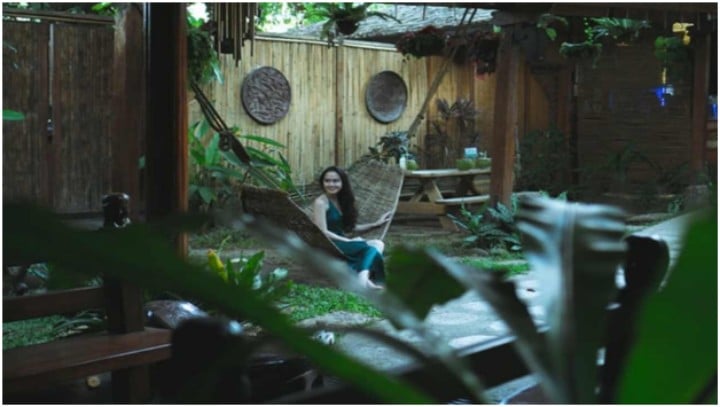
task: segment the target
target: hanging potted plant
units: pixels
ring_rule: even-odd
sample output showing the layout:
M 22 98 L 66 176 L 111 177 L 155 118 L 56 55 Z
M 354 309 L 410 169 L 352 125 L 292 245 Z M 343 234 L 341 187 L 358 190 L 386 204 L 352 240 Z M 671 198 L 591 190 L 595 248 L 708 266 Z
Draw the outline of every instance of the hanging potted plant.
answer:
M 323 26 L 321 32 L 321 38 L 331 38 L 332 34 L 331 31 L 334 27 L 336 31 L 344 35 L 349 35 L 355 32 L 358 28 L 361 21 L 369 17 L 379 17 L 385 20 L 393 20 L 400 23 L 400 20 L 388 14 L 380 12 L 367 10 L 373 3 L 316 3 L 316 15 L 329 19 Z
M 494 72 L 496 68 L 497 51 L 500 38 L 498 33 L 492 32 L 478 32 L 474 37 L 469 50 L 468 51 L 469 60 L 476 64 L 476 74 L 480 75 Z
M 443 55 L 446 43 L 444 35 L 442 31 L 434 26 L 430 25 L 416 32 L 411 32 L 404 35 L 400 39 L 396 44 L 396 49 L 404 55 L 412 55 L 417 58 L 434 55 Z
M 591 18 L 585 20 L 585 41 L 578 43 L 563 42 L 560 47 L 559 53 L 565 57 L 570 58 L 591 58 L 593 68 L 597 66 L 604 45 L 621 44 L 625 45 L 638 39 L 642 29 L 650 28 L 649 22 L 642 20 L 607 18 Z

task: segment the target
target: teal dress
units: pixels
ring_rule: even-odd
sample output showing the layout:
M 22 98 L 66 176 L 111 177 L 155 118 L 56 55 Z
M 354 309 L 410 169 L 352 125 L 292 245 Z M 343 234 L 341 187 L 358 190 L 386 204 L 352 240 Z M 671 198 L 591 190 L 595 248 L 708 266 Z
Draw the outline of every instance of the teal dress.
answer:
M 373 282 L 380 283 L 384 282 L 384 263 L 382 255 L 376 248 L 371 246 L 364 241 L 343 241 L 331 239 L 333 242 L 343 253 L 347 257 L 347 261 L 351 268 L 357 272 L 364 270 L 370 270 L 370 277 Z M 329 207 L 326 213 L 326 221 L 328 230 L 337 235 L 344 237 L 342 215 L 338 209 L 330 202 Z

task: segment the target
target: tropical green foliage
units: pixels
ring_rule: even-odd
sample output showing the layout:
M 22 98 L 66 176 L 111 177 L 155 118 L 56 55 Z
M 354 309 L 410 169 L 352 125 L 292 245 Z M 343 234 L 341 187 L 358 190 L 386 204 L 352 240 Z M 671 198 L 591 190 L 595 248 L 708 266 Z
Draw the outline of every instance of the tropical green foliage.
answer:
M 625 404 L 692 404 L 717 404 L 717 375 L 718 311 L 717 248 L 718 242 L 717 215 L 716 208 L 696 217 L 689 227 L 684 246 L 665 288 L 660 292 L 649 296 L 637 321 L 637 340 L 631 352 L 623 373 L 617 402 Z
M 682 38 L 675 36 L 659 36 L 655 39 L 654 46 L 654 54 L 657 59 L 661 61 L 662 65 L 666 70 L 667 80 L 671 83 L 676 83 L 689 77 L 692 64 L 692 57 L 691 48 L 684 43 Z
M 225 151 L 220 148 L 220 134 L 210 130 L 208 122 L 204 119 L 190 126 L 188 130 L 189 149 L 191 166 L 188 195 L 191 209 L 203 211 L 227 201 L 234 194 L 233 185 L 240 183 L 260 183 L 266 186 L 291 191 L 297 190 L 292 178 L 292 171 L 289 163 L 280 150 L 285 146 L 269 138 L 253 135 L 240 135 L 236 126 L 232 129 L 237 138 L 246 142 L 253 142 L 260 147 L 244 146 L 250 158 L 252 167 L 243 162 L 231 151 Z
M 418 316 L 425 317 L 433 305 L 444 303 L 465 292 L 464 287 L 474 290 L 487 300 L 514 333 L 518 352 L 539 381 L 546 396 L 554 403 L 598 403 L 598 371 L 597 352 L 607 338 L 605 330 L 608 300 L 615 294 L 615 274 L 624 254 L 623 236 L 624 214 L 614 208 L 595 205 L 570 205 L 557 200 L 544 199 L 524 202 L 519 217 L 519 225 L 527 249 L 526 255 L 542 286 L 541 301 L 547 309 L 556 310 L 548 315 L 547 333 L 540 335 L 524 303 L 517 298 L 514 284 L 493 273 L 472 273 L 430 251 L 392 254 L 391 265 L 395 272 L 388 281 L 388 288 L 409 303 Z M 615 403 L 715 403 L 717 399 L 717 256 L 706 257 L 717 246 L 717 221 L 715 213 L 705 213 L 690 230 L 688 243 L 668 283 L 676 286 L 659 293 L 651 293 L 637 323 L 640 333 L 630 358 L 621 369 L 620 393 Z M 702 235 L 713 237 L 703 241 Z
M 568 20 L 564 17 L 558 16 L 548 13 L 544 13 L 538 17 L 538 20 L 536 24 L 537 28 L 544 30 L 549 39 L 553 41 L 558 37 L 557 29 L 553 25 L 561 25 L 567 28 L 568 24 Z
M 555 194 L 567 189 L 566 179 L 570 166 L 570 154 L 565 135 L 554 126 L 546 130 L 536 130 L 528 133 L 520 140 L 519 151 L 519 167 L 516 175 L 517 179 L 516 189 L 535 191 L 543 190 Z
M 189 127 L 189 149 L 192 167 L 190 175 L 188 192 L 191 210 L 207 210 L 217 202 L 221 203 L 232 195 L 231 179 L 223 164 L 222 154 L 219 148 L 219 135 L 214 132 L 206 146 L 204 139 L 209 128 L 207 121 L 202 120 Z
M 560 54 L 566 57 L 591 58 L 593 67 L 596 67 L 598 61 L 601 55 L 604 44 L 631 42 L 639 38 L 641 30 L 649 29 L 650 25 L 647 21 L 622 18 L 616 18 L 601 17 L 597 18 L 583 18 L 584 28 L 585 40 L 579 43 L 565 42 L 562 43 L 559 50 Z
M 436 106 L 438 113 L 437 118 L 431 122 L 431 130 L 425 137 L 425 159 L 429 162 L 438 157 L 442 157 L 443 163 L 437 163 L 446 166 L 453 166 L 455 158 L 462 156 L 465 147 L 476 146 L 480 139 L 480 133 L 476 131 L 475 124 L 479 113 L 472 100 L 459 97 L 451 104 L 444 98 L 436 98 Z
M 386 162 L 386 163 L 391 161 L 398 163 L 403 156 L 410 158 L 414 158 L 414 154 L 409 151 L 409 139 L 406 131 L 391 131 L 381 137 L 374 147 L 369 147 L 369 154 L 372 158 Z
M 272 303 L 282 298 L 287 295 L 290 289 L 290 283 L 286 278 L 288 274 L 287 270 L 283 268 L 276 268 L 272 272 L 263 274 L 262 269 L 263 260 L 265 255 L 265 251 L 260 251 L 248 257 L 237 257 L 231 258 L 223 262 L 220 257 L 214 250 L 210 249 L 207 254 L 207 268 L 228 283 L 242 288 L 246 290 L 254 290 L 261 299 Z
M 226 283 L 221 277 L 190 264 L 178 257 L 166 237 L 168 232 L 183 229 L 197 229 L 208 220 L 204 217 L 190 217 L 178 224 L 179 218 L 154 225 L 136 224 L 105 234 L 72 229 L 47 211 L 22 205 L 4 203 L 4 232 L 13 234 L 14 240 L 3 248 L 16 259 L 43 257 L 61 265 L 65 268 L 87 273 L 102 271 L 107 275 L 123 279 L 153 290 L 164 290 L 195 298 L 222 311 L 227 315 L 243 315 L 247 320 L 262 326 L 269 332 L 285 342 L 289 349 L 307 356 L 322 370 L 355 384 L 359 388 L 392 403 L 411 402 L 432 402 L 425 394 L 389 376 L 382 374 L 355 361 L 346 355 L 316 342 L 304 331 L 293 326 L 287 317 L 259 297 L 255 291 Z M 292 250 L 298 261 L 310 261 L 313 266 L 345 275 L 356 284 L 356 279 L 350 276 L 344 263 L 332 260 L 327 256 L 315 253 L 306 246 L 300 247 L 295 239 L 285 250 Z M 258 220 L 245 219 L 254 230 L 266 230 L 265 238 L 275 237 L 287 242 L 288 236 L 284 231 L 279 231 Z
M 307 16 L 310 18 L 317 16 L 328 20 L 323 26 L 321 32 L 321 38 L 326 38 L 331 39 L 334 37 L 333 28 L 342 33 L 343 28 L 337 27 L 338 23 L 346 22 L 355 25 L 366 18 L 371 17 L 378 17 L 384 20 L 392 20 L 400 23 L 400 20 L 389 14 L 377 11 L 370 10 L 372 3 L 357 3 L 347 2 L 345 3 L 315 3 L 314 8 L 308 10 Z M 354 29 L 350 32 L 343 32 L 345 34 L 350 34 Z
M 487 249 L 498 248 L 510 251 L 520 251 L 522 247 L 520 239 L 516 229 L 514 216 L 517 206 L 517 197 L 513 196 L 510 208 L 499 202 L 492 206 L 487 204 L 477 211 L 473 213 L 463 205 L 460 210 L 460 216 L 448 215 L 455 224 L 470 234 L 464 241 L 468 244 Z
M 425 329 L 422 321 L 435 304 L 442 304 L 472 290 L 487 300 L 514 333 L 516 348 L 554 403 L 597 402 L 597 349 L 605 341 L 604 320 L 608 302 L 614 290 L 615 272 L 624 255 L 624 214 L 612 208 L 594 205 L 580 205 L 545 199 L 524 202 L 518 216 L 528 259 L 542 283 L 543 304 L 558 312 L 548 312 L 547 332 L 540 335 L 524 303 L 517 298 L 514 284 L 496 273 L 477 273 L 435 251 L 397 247 L 389 254 L 387 290 L 383 293 L 366 292 L 367 297 L 395 324 L 420 335 L 419 348 L 443 362 L 449 374 L 441 374 L 444 395 L 449 388 L 470 396 L 473 402 L 483 402 L 482 385 L 452 349 Z M 425 395 L 387 375 L 373 371 L 332 349 L 316 343 L 249 289 L 225 283 L 222 278 L 179 260 L 156 226 L 136 224 L 107 235 L 74 230 L 43 210 L 5 203 L 5 232 L 13 236 L 4 249 L 15 258 L 43 256 L 67 268 L 91 272 L 98 270 L 150 288 L 169 290 L 202 299 L 233 315 L 242 314 L 286 341 L 288 347 L 311 358 L 318 367 L 390 403 L 432 402 Z M 697 219 L 700 228 L 692 227 L 684 250 L 664 292 L 652 294 L 639 320 L 639 341 L 624 371 L 618 402 L 643 403 L 660 401 L 677 403 L 712 402 L 716 399 L 717 321 L 717 258 L 712 256 L 717 245 L 717 219 L 715 213 Z M 358 284 L 343 263 L 313 250 L 263 221 L 243 217 L 238 224 L 266 239 L 269 244 L 303 264 L 334 278 L 342 288 L 352 289 Z M 194 228 L 205 221 L 196 219 Z M 433 385 L 424 389 L 433 394 Z
M 188 64 L 188 77 L 189 81 L 194 82 L 200 85 L 206 84 L 213 80 L 223 83 L 223 79 L 218 56 L 212 37 L 209 31 L 209 26 L 202 20 L 188 13 L 187 16 L 188 27 L 187 40 Z

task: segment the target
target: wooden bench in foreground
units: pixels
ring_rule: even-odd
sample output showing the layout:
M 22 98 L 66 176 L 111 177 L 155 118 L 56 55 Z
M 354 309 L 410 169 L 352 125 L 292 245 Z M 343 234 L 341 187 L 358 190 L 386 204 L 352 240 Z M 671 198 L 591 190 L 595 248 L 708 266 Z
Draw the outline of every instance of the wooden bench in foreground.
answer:
M 106 309 L 108 330 L 101 333 L 89 333 L 55 340 L 50 342 L 3 350 L 3 398 L 20 393 L 44 389 L 100 373 L 112 372 L 112 393 L 114 402 L 143 403 L 151 400 L 149 364 L 169 359 L 171 354 L 171 329 L 146 328 L 142 308 L 142 290 L 122 282 L 107 279 L 104 286 L 53 291 L 42 294 L 3 298 L 3 323 L 59 314 L 69 314 L 90 309 Z

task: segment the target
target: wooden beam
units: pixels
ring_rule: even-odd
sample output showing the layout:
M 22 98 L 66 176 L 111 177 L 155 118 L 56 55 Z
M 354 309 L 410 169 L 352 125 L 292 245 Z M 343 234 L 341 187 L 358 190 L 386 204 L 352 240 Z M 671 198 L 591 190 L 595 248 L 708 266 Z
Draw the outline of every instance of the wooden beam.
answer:
M 550 12 L 555 15 L 574 16 L 583 16 L 588 17 L 592 16 L 603 17 L 624 17 L 624 10 L 655 11 L 670 12 L 693 13 L 702 13 L 717 14 L 717 3 L 682 3 L 678 2 L 676 3 L 553 3 Z
M 186 5 L 179 3 L 150 3 L 146 10 L 149 31 L 148 46 L 148 83 L 147 117 L 148 121 L 146 140 L 147 202 L 147 221 L 157 220 L 172 214 L 187 212 L 187 161 L 188 157 L 187 142 L 188 117 L 187 112 L 187 68 Z M 187 255 L 187 235 L 179 235 L 176 239 L 177 248 L 181 255 Z
M 520 126 L 521 106 L 520 94 L 522 90 L 524 66 L 520 49 L 512 45 L 512 27 L 509 27 L 504 33 L 500 44 L 496 74 L 496 84 L 494 114 L 495 125 L 491 143 L 492 173 L 490 188 L 491 204 L 500 202 L 509 206 L 513 186 L 516 140 L 521 130 Z
M 38 10 L 20 9 L 8 7 L 3 7 L 3 15 L 6 16 L 18 17 L 32 19 L 40 19 L 50 21 L 57 21 L 74 23 L 89 24 L 110 25 L 114 23 L 114 19 L 112 17 L 87 14 L 73 14 L 66 12 L 42 10 Z
M 708 96 L 709 88 L 711 41 L 708 34 L 704 35 L 693 36 L 694 62 L 692 114 L 692 133 L 690 157 L 690 164 L 691 174 L 695 176 L 705 171 L 708 110 Z M 698 180 L 692 178 L 689 182 L 693 183 Z

